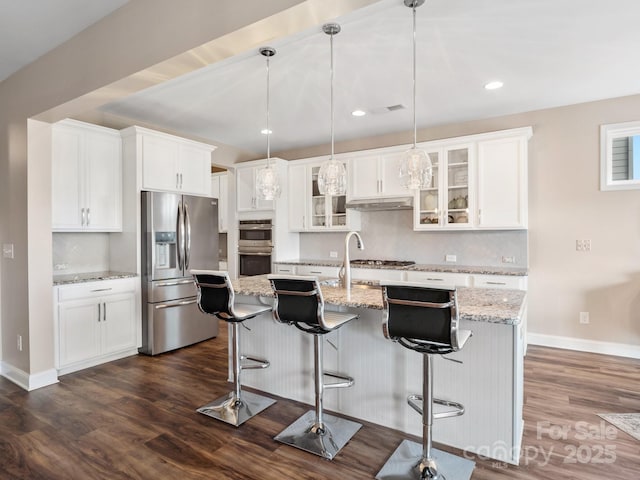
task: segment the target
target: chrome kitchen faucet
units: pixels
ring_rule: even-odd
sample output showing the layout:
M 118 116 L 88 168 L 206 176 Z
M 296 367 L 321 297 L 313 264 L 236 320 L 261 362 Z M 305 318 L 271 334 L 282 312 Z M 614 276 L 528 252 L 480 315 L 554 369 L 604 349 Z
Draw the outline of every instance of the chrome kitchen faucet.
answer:
M 364 251 L 364 244 L 362 239 L 359 233 L 355 231 L 351 231 L 347 233 L 345 239 L 345 243 L 344 262 L 339 274 L 340 280 L 340 284 L 343 288 L 350 289 L 351 287 L 351 269 L 349 255 L 349 241 L 352 236 L 356 236 L 357 244 L 357 248 Z

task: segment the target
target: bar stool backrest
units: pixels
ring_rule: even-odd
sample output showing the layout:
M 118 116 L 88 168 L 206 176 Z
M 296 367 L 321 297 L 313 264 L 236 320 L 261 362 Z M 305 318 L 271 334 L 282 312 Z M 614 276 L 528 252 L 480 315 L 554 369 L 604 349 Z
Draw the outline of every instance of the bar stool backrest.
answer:
M 231 322 L 236 321 L 233 306 L 235 294 L 227 271 L 191 270 L 198 290 L 197 303 L 200 310 L 206 314 L 215 315 L 219 318 Z
M 386 337 L 398 342 L 407 348 L 423 353 L 443 354 L 459 350 L 457 291 L 455 287 L 441 288 L 404 284 L 388 284 L 383 286 L 383 304 L 384 311 L 383 330 Z
M 273 309 L 273 315 L 275 319 L 281 322 L 294 325 L 301 330 L 310 333 L 326 333 L 331 330 L 324 322 L 324 303 L 318 279 L 310 276 L 282 276 L 270 275 L 269 277 L 275 296 L 275 301 Z

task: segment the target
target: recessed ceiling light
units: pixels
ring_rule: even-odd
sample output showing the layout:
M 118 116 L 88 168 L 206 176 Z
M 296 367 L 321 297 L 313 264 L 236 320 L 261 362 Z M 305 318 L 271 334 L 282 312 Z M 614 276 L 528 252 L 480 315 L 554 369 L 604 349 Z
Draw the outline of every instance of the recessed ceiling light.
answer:
M 366 115 L 366 111 L 359 109 L 355 109 L 357 110 L 352 111 L 352 116 L 359 117 L 364 116 Z
M 488 83 L 483 87 L 488 90 L 493 90 L 501 88 L 503 86 L 503 82 L 499 81 L 493 81 Z
M 266 128 L 261 130 L 261 134 L 266 135 L 272 134 L 272 130 L 268 129 L 267 130 Z

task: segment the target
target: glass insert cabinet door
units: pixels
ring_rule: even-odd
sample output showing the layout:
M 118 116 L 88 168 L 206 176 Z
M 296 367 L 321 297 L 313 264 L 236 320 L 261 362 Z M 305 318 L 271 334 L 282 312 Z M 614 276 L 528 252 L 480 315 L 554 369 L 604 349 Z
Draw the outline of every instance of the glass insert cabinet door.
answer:
M 470 194 L 469 188 L 470 166 L 470 146 L 462 146 L 427 152 L 433 164 L 433 174 L 431 186 L 419 192 L 419 203 L 420 207 L 417 220 L 417 228 L 424 229 L 440 228 L 444 227 L 453 228 L 464 228 L 470 226 L 469 202 Z
M 320 169 L 320 165 L 311 168 L 312 179 L 311 218 L 311 226 L 314 228 L 344 228 L 346 225 L 346 195 L 334 196 L 325 196 L 320 194 L 318 186 L 318 174 Z

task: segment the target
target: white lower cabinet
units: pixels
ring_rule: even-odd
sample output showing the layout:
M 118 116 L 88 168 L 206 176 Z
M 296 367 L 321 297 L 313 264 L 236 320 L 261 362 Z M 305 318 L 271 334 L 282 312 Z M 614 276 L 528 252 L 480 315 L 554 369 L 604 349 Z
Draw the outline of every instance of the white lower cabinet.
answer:
M 523 290 L 527 290 L 527 276 L 493 275 L 477 275 L 473 274 L 473 287 L 480 288 L 514 289 Z
M 340 267 L 320 266 L 314 266 L 300 265 L 296 267 L 296 273 L 299 275 L 306 275 L 328 277 L 337 278 Z
M 471 278 L 468 274 L 460 273 L 440 272 L 418 271 L 406 271 L 406 280 L 412 282 L 436 284 L 466 287 L 471 285 Z
M 54 291 L 57 349 L 56 367 L 61 375 L 136 353 L 141 339 L 141 326 L 139 306 L 139 287 L 137 278 L 98 281 L 80 284 L 57 286 Z

